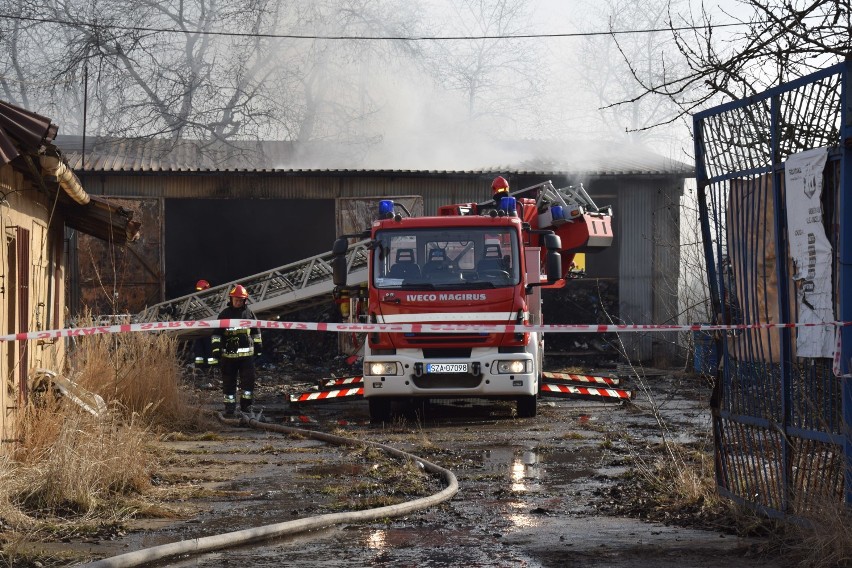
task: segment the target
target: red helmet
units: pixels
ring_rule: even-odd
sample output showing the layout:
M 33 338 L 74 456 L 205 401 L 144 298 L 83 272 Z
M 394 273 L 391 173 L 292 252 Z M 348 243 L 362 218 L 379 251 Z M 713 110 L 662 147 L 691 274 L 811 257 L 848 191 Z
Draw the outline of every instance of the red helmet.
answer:
M 506 193 L 509 189 L 509 184 L 507 180 L 502 176 L 498 176 L 493 180 L 492 185 L 492 189 L 493 193 L 496 193 L 506 191 Z
M 248 299 L 248 293 L 246 289 L 242 285 L 238 284 L 229 291 L 229 296 L 233 298 L 237 298 Z
M 195 286 L 197 291 L 201 291 L 210 288 L 210 283 L 206 280 L 202 279 L 197 282 Z

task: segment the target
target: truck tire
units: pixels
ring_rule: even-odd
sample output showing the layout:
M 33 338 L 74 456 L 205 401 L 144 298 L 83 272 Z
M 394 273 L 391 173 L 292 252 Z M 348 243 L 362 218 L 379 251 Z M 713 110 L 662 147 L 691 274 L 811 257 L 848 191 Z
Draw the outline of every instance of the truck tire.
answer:
M 387 397 L 372 397 L 368 399 L 370 419 L 371 423 L 379 424 L 385 422 L 389 422 L 391 417 L 391 399 Z
M 537 410 L 537 395 L 525 395 L 527 396 L 522 396 L 517 399 L 517 406 L 516 413 L 518 418 L 531 418 L 536 416 Z

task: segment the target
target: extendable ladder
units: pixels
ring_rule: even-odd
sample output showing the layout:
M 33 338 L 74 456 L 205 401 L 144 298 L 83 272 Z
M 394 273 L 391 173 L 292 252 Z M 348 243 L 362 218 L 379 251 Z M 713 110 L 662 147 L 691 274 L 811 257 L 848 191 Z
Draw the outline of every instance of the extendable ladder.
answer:
M 153 305 L 133 317 L 133 323 L 147 323 L 159 321 L 179 321 L 215 319 L 228 303 L 228 294 L 235 284 L 242 284 L 249 293 L 249 307 L 259 317 L 270 314 L 278 316 L 325 303 L 331 302 L 334 285 L 332 275 L 332 253 L 328 252 L 261 273 Z M 369 251 L 367 247 L 369 241 L 365 240 L 349 246 L 347 253 L 347 281 L 351 284 L 366 282 Z

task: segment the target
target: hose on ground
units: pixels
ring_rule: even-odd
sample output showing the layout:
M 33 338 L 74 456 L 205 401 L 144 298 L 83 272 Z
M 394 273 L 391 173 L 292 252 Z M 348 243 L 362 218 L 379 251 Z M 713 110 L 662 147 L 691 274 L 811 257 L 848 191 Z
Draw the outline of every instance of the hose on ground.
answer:
M 425 471 L 442 476 L 446 487 L 438 493 L 403 503 L 364 510 L 320 515 L 232 532 L 156 546 L 99 560 L 83 565 L 86 568 L 128 568 L 148 565 L 181 556 L 195 555 L 324 528 L 341 523 L 370 521 L 375 519 L 397 517 L 440 504 L 452 498 L 458 492 L 458 481 L 452 472 L 433 463 L 409 453 L 380 443 L 360 440 L 309 430 L 266 423 L 244 413 L 240 419 L 226 419 L 219 413 L 219 420 L 226 424 L 235 425 L 243 424 L 258 429 L 281 433 L 298 435 L 337 445 L 357 446 L 368 445 L 378 448 L 391 455 L 421 463 Z

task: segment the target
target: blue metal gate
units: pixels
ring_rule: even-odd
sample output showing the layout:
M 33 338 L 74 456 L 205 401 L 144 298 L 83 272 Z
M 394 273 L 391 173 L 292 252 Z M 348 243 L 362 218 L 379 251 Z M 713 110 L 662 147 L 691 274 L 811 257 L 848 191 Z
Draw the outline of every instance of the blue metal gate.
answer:
M 701 225 L 715 322 L 721 324 L 798 324 L 807 300 L 808 281 L 798 277 L 791 253 L 785 190 L 785 167 L 789 157 L 809 149 L 827 147 L 820 204 L 808 213 L 821 216 L 827 240 L 831 245 L 831 301 L 835 321 L 852 322 L 852 104 L 850 100 L 850 62 L 844 62 L 751 98 L 722 105 L 694 116 L 696 171 Z M 774 516 L 803 516 L 826 502 L 852 503 L 850 427 L 852 423 L 850 360 L 852 353 L 852 327 L 838 327 L 840 335 L 831 344 L 840 346 L 840 377 L 833 359 L 825 356 L 800 357 L 808 327 L 755 327 L 716 334 L 721 357 L 712 403 L 717 485 L 725 496 Z

